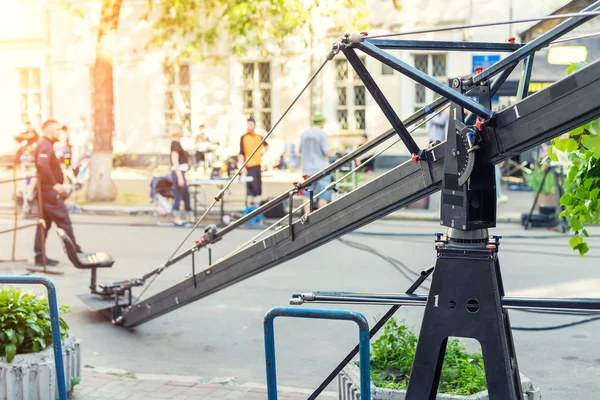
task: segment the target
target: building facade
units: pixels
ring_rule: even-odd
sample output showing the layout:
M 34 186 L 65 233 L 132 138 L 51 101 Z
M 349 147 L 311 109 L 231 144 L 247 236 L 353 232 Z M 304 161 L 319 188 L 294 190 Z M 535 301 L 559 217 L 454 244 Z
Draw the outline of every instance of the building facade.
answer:
M 300 91 L 339 35 L 330 35 L 326 29 L 312 41 L 312 49 L 307 47 L 301 37 L 287 38 L 284 45 L 266 54 L 256 49 L 242 57 L 231 56 L 224 41 L 207 53 L 204 60 L 174 64 L 169 62 L 169 54 L 145 48 L 150 36 L 150 25 L 142 20 L 148 3 L 144 0 L 125 0 L 121 11 L 114 64 L 115 122 L 114 143 L 115 153 L 141 155 L 167 154 L 169 148 L 168 125 L 173 122 L 183 123 L 191 139 L 201 124 L 205 124 L 210 137 L 220 142 L 223 155 L 235 154 L 248 117 L 253 115 L 260 130 L 269 130 Z M 10 153 L 13 146 L 13 135 L 24 130 L 24 122 L 29 120 L 38 131 L 42 121 L 51 117 L 70 127 L 73 142 L 83 143 L 93 135 L 92 79 L 91 72 L 94 62 L 101 0 L 79 1 L 86 9 L 84 18 L 69 11 L 57 0 L 6 0 L 11 3 L 0 16 L 0 80 L 1 84 L 0 107 L 4 128 L 0 134 L 0 154 Z M 324 113 L 328 121 L 326 128 L 336 149 L 341 152 L 357 143 L 360 135 L 376 136 L 391 126 L 341 53 L 325 67 L 309 92 L 305 93 L 273 134 L 271 141 L 280 152 L 297 143 L 301 131 L 309 125 L 311 112 L 318 110 Z M 547 15 L 564 5 L 564 0 L 531 0 L 527 5 L 499 0 L 485 1 L 457 0 L 450 3 L 442 0 L 402 1 L 369 0 L 371 35 L 443 26 L 490 22 Z M 402 119 L 434 99 L 435 94 L 373 59 L 364 58 L 365 64 Z M 395 51 L 397 57 L 445 83 L 452 78 L 470 74 L 483 53 Z M 464 30 L 456 30 L 407 36 L 411 39 L 501 41 L 524 32 L 535 23 Z M 412 132 L 418 144 L 426 146 L 428 139 L 426 125 Z M 397 157 L 408 155 L 402 144 L 396 144 L 386 154 Z M 506 54 L 490 54 L 491 60 Z

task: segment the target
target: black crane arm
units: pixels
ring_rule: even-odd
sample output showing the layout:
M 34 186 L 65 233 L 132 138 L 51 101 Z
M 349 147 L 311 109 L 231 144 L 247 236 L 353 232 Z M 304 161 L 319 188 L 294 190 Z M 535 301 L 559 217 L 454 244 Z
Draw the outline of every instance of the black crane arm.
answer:
M 133 306 L 123 314 L 123 326 L 133 327 L 216 292 L 307 252 L 435 192 L 440 189 L 444 171 L 445 142 L 429 150 L 429 158 L 415 163 L 408 161 L 376 179 L 311 214 L 307 224 L 295 221 L 293 241 L 287 227 L 196 274 L 195 279 L 191 277 Z M 498 113 L 484 129 L 486 136 L 476 157 L 487 163 L 495 164 L 511 156 L 519 154 L 574 128 L 600 117 L 600 62 L 595 62 L 537 93 Z

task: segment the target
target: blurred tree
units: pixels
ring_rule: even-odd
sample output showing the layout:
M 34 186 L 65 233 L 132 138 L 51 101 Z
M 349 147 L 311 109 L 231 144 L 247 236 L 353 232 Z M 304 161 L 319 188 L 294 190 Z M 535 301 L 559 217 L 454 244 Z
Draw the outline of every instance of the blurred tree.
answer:
M 232 54 L 243 54 L 250 48 L 260 48 L 265 54 L 270 46 L 281 46 L 283 40 L 293 34 L 307 47 L 313 48 L 316 38 L 329 34 L 341 34 L 346 31 L 357 32 L 365 28 L 366 10 L 366 0 L 148 0 L 148 11 L 144 18 L 151 22 L 152 36 L 149 46 L 164 50 L 172 61 L 202 57 L 208 49 L 220 43 L 227 43 Z M 113 201 L 117 194 L 116 187 L 111 177 L 114 123 L 113 64 L 115 54 L 116 34 L 123 0 L 101 0 L 102 4 L 97 42 L 96 57 L 93 71 L 94 149 L 90 165 L 90 177 L 86 195 L 89 201 Z M 84 5 L 75 0 L 60 0 L 65 7 L 84 19 L 87 12 Z M 311 69 L 316 66 L 311 51 Z
M 147 17 L 157 8 L 159 12 L 152 26 L 153 36 L 150 44 L 163 48 L 167 47 L 178 57 L 202 56 L 206 48 L 218 44 L 219 40 L 225 40 L 233 54 L 244 54 L 250 47 L 256 47 L 266 50 L 268 45 L 279 45 L 283 39 L 293 34 L 303 33 L 314 34 L 319 30 L 342 33 L 346 30 L 357 32 L 365 28 L 366 0 L 163 0 L 157 7 L 152 0 L 148 0 L 149 10 Z M 306 45 L 310 44 L 311 37 L 300 35 Z
M 87 199 L 91 201 L 113 201 L 117 195 L 116 187 L 111 175 L 112 167 L 112 153 L 113 147 L 112 138 L 115 127 L 114 118 L 113 73 L 113 65 L 116 36 L 121 7 L 123 0 L 102 0 L 102 5 L 97 43 L 95 64 L 93 70 L 93 81 L 94 93 L 93 98 L 94 120 L 94 148 L 90 163 L 90 173 L 86 195 Z

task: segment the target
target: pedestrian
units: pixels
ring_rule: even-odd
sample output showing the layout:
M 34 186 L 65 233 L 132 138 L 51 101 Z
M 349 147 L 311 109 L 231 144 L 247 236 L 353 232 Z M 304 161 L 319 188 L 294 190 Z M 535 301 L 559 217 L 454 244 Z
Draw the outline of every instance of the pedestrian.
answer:
M 182 225 L 184 222 L 181 217 L 180 206 L 181 200 L 183 200 L 188 222 L 195 222 L 195 216 L 191 208 L 190 195 L 185 174 L 190 169 L 190 164 L 188 155 L 181 145 L 180 140 L 183 135 L 183 125 L 176 124 L 170 127 L 170 134 L 172 139 L 170 147 L 171 175 L 173 183 L 174 197 L 172 212 L 175 225 Z
M 210 168 L 212 159 L 212 154 L 218 147 L 207 137 L 204 124 L 199 124 L 199 132 L 195 140 L 196 149 L 195 158 L 196 166 L 199 170 L 201 167 L 204 175 L 206 175 L 207 170 Z
M 299 151 L 301 155 L 302 174 L 310 176 L 320 172 L 329 165 L 329 160 L 330 146 L 328 136 L 323 130 L 326 120 L 322 113 L 318 112 L 312 115 L 312 120 L 313 126 L 302 132 L 301 137 Z M 315 195 L 325 190 L 332 180 L 331 176 L 327 175 L 311 186 L 310 189 Z M 332 200 L 330 190 L 327 190 L 318 197 L 318 209 L 323 207 Z M 304 207 L 305 213 L 309 213 L 309 204 Z M 308 197 L 311 195 L 306 191 L 304 196 Z
M 59 140 L 61 132 L 60 127 L 57 121 L 51 119 L 44 122 L 42 129 L 42 137 L 38 143 L 35 154 L 35 164 L 40 183 L 42 208 L 45 226 L 37 225 L 34 245 L 35 259 L 35 266 L 43 266 L 43 258 L 42 233 L 46 239 L 53 221 L 60 228 L 64 230 L 75 245 L 77 253 L 82 252 L 75 239 L 72 223 L 64 201 L 68 196 L 67 191 L 63 185 L 64 179 L 60 163 L 53 149 L 54 143 Z M 52 266 L 57 265 L 58 261 L 46 257 L 46 265 Z
M 362 166 L 361 170 L 362 170 L 368 173 L 369 172 L 373 172 L 375 168 L 375 160 L 374 158 L 370 160 L 369 160 L 372 156 L 369 151 L 365 156 L 361 158 L 356 160 L 357 167 Z M 368 138 L 367 134 L 363 134 L 361 138 L 361 142 L 358 147 L 362 146 L 368 142 Z
M 262 155 L 268 150 L 269 146 L 266 141 L 262 144 L 262 148 L 257 150 L 255 154 L 250 158 L 251 155 L 264 138 L 255 132 L 256 123 L 252 117 L 247 120 L 247 131 L 240 139 L 240 147 L 238 157 L 238 163 L 243 164 L 247 159 L 248 161 L 245 167 L 242 171 L 242 175 L 251 177 L 252 181 L 247 183 L 247 191 L 250 205 L 258 205 L 259 197 L 262 193 L 262 186 L 261 171 Z
M 442 111 L 431 119 L 429 122 L 429 129 L 428 133 L 429 139 L 429 144 L 435 144 L 438 140 L 441 144 L 446 138 L 446 129 L 448 121 L 448 115 L 446 111 Z

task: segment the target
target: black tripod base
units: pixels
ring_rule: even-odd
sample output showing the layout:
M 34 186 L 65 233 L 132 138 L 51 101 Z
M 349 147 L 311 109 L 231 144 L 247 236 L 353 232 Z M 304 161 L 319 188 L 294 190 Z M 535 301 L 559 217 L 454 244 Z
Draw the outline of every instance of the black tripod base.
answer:
M 490 400 L 523 400 L 523 395 L 508 315 L 502 307 L 501 299 L 504 294 L 496 250 L 483 247 L 475 250 L 470 246 L 447 245 L 440 249 L 434 272 L 407 392 L 406 400 L 435 400 L 448 338 L 452 336 L 476 339 L 481 345 Z

